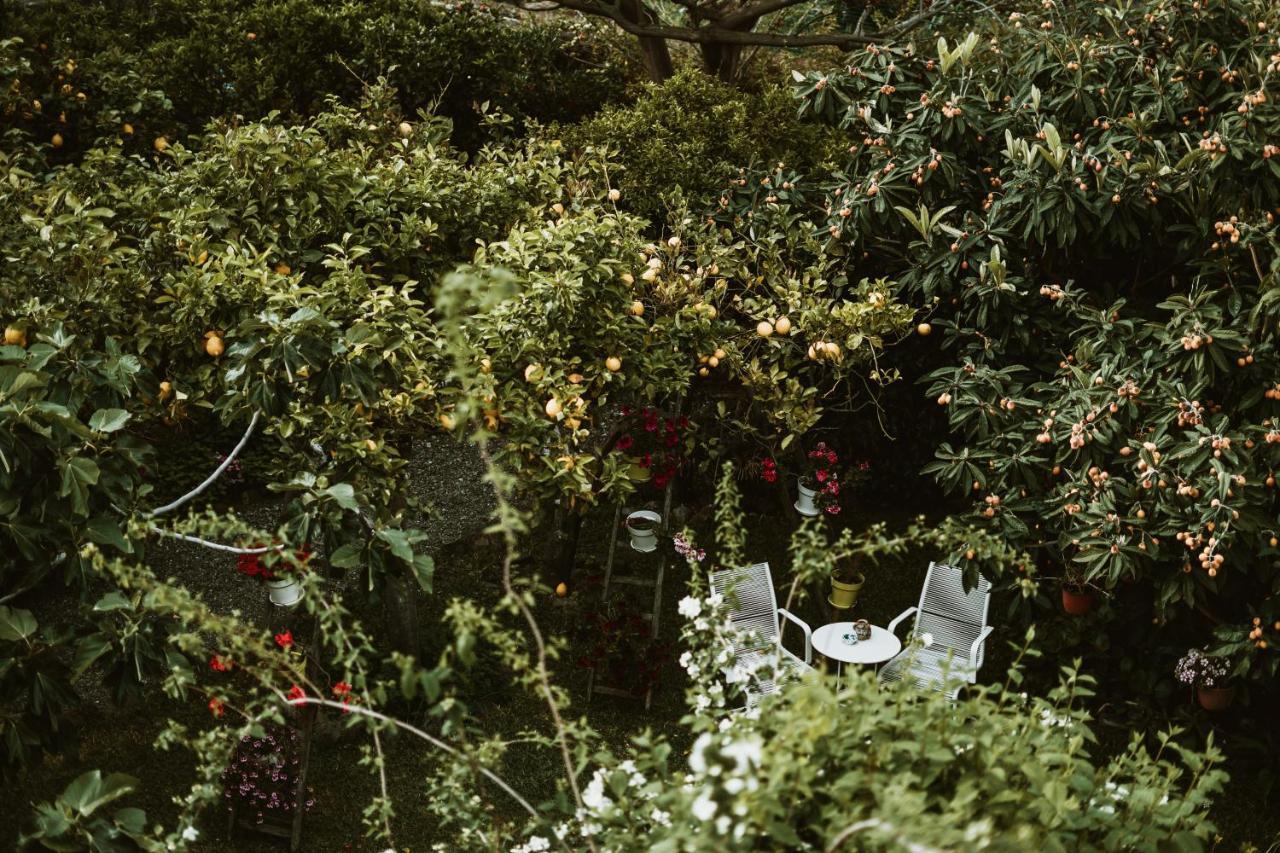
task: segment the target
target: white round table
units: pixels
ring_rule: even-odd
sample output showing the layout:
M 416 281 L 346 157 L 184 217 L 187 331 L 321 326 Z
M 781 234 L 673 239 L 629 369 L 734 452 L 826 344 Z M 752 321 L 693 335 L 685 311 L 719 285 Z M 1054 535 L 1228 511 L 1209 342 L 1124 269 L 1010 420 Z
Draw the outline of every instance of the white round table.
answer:
M 898 637 L 886 629 L 872 625 L 870 638 L 852 643 L 845 642 L 846 635 L 853 636 L 853 625 L 851 621 L 826 624 L 816 629 L 812 636 L 812 646 L 823 655 L 838 662 L 838 674 L 843 663 L 860 664 L 879 664 L 889 660 L 901 651 L 902 645 Z

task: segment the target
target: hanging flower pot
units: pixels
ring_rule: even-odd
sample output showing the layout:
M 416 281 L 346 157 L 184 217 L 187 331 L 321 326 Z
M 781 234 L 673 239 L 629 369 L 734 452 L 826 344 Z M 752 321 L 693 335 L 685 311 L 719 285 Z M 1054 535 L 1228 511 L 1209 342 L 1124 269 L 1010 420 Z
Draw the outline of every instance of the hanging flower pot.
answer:
M 661 515 L 655 512 L 647 510 L 640 510 L 628 514 L 626 521 L 626 526 L 631 538 L 631 546 L 634 550 L 647 553 L 657 549 L 657 534 L 662 521 Z
M 798 483 L 798 498 L 794 505 L 797 512 L 804 516 L 811 517 L 817 516 L 821 513 L 816 505 L 815 500 L 817 493 L 816 489 L 810 488 L 802 479 Z
M 1082 587 L 1070 585 L 1064 585 L 1061 592 L 1063 608 L 1069 614 L 1075 616 L 1083 616 L 1091 612 L 1095 603 L 1095 596 L 1093 592 Z
M 292 607 L 298 603 L 303 596 L 303 588 L 296 578 L 289 576 L 277 576 L 266 581 L 270 600 L 274 605 L 284 607 Z
M 856 604 L 865 581 L 865 576 L 851 566 L 847 565 L 839 568 L 831 575 L 831 591 L 828 601 L 832 607 L 843 610 L 851 608 Z
M 1234 697 L 1234 686 L 1219 687 L 1199 686 L 1196 692 L 1198 702 L 1205 709 L 1211 711 L 1224 711 L 1231 705 Z

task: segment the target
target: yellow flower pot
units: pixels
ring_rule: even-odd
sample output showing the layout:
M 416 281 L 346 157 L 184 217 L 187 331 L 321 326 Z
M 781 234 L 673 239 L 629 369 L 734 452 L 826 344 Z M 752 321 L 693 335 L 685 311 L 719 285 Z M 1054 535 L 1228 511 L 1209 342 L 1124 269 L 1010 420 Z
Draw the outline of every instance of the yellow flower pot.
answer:
M 848 609 L 853 607 L 857 601 L 865 581 L 864 575 L 859 572 L 853 574 L 853 579 L 848 581 L 842 581 L 833 575 L 831 579 L 831 594 L 828 602 L 837 609 Z

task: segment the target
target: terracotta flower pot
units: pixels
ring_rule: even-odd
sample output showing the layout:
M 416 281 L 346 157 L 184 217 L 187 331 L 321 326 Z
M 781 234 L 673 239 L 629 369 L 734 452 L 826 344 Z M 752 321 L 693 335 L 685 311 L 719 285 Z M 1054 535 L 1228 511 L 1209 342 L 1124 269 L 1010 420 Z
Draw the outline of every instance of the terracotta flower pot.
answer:
M 842 581 L 833 575 L 831 579 L 831 594 L 828 602 L 835 608 L 840 609 L 849 609 L 855 605 L 859 597 L 861 589 L 865 583 L 865 577 L 861 572 L 853 573 L 851 580 Z
M 1197 688 L 1196 694 L 1199 704 L 1205 709 L 1211 711 L 1222 711 L 1227 709 L 1232 703 L 1234 696 L 1234 687 L 1202 687 Z
M 1091 612 L 1095 603 L 1095 596 L 1091 591 L 1071 588 L 1065 585 L 1061 590 L 1063 608 L 1069 615 L 1082 616 Z

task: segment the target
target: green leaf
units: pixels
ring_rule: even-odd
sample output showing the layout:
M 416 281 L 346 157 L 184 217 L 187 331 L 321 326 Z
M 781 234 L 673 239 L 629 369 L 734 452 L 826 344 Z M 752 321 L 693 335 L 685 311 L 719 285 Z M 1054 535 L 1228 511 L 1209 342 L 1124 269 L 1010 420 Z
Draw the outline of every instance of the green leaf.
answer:
M 329 562 L 333 567 L 347 569 L 359 567 L 361 561 L 362 547 L 353 543 L 347 543 L 336 549 L 329 557 Z
M 432 592 L 432 582 L 434 570 L 434 560 L 430 555 L 424 554 L 419 554 L 414 557 L 412 564 L 415 576 L 420 586 L 424 592 Z
M 0 605 L 0 640 L 14 641 L 27 639 L 35 633 L 38 627 L 38 623 L 30 611 Z
M 99 770 L 96 769 L 83 774 L 71 783 L 64 791 L 61 798 L 67 805 L 78 811 L 84 816 L 90 816 L 99 807 L 131 792 L 135 787 L 137 780 L 125 774 L 115 773 L 103 779 Z
M 123 409 L 114 408 L 110 409 L 100 409 L 94 412 L 89 421 L 90 428 L 99 432 L 108 433 L 116 431 L 122 428 L 130 418 L 130 414 Z
M 76 645 L 72 668 L 77 676 L 82 674 L 100 658 L 111 649 L 111 642 L 102 633 L 95 633 L 84 637 Z
M 94 604 L 93 608 L 94 612 L 109 612 L 122 609 L 131 609 L 133 605 L 130 599 L 122 593 L 118 591 L 113 591 L 105 595 Z
M 91 520 L 86 526 L 85 531 L 90 540 L 98 544 L 110 545 L 126 553 L 132 553 L 132 545 L 124 536 L 117 522 L 109 517 L 105 516 L 100 516 Z
M 376 532 L 376 537 L 386 543 L 394 556 L 408 563 L 412 563 L 414 559 L 414 554 L 406 532 L 396 529 L 383 529 Z
M 358 503 L 355 496 L 355 491 L 352 485 L 345 483 L 339 483 L 325 489 L 323 493 L 333 498 L 336 503 L 342 508 L 350 511 L 354 511 L 358 510 Z

